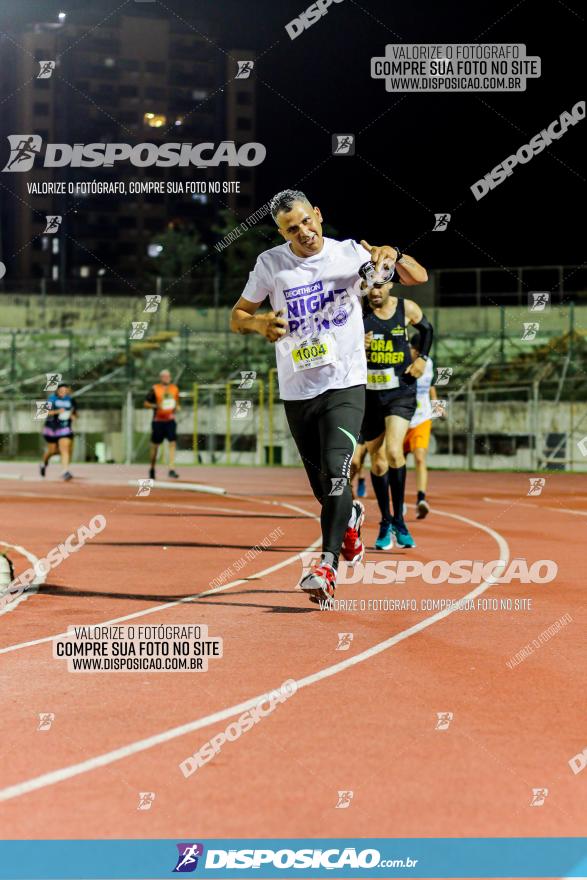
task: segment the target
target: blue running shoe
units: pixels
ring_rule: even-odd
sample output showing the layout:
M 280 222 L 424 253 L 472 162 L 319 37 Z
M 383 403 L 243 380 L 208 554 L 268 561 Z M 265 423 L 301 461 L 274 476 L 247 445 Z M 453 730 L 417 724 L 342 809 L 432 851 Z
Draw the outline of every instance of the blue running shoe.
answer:
M 361 498 L 366 496 L 366 484 L 364 478 L 359 478 L 358 482 L 357 491 L 357 497 Z
M 416 544 L 404 522 L 397 526 L 394 522 L 392 525 L 392 532 L 398 547 L 409 548 L 415 548 Z
M 375 549 L 382 550 L 387 550 L 393 548 L 393 539 L 391 523 L 383 522 L 380 525 L 379 534 L 375 544 Z

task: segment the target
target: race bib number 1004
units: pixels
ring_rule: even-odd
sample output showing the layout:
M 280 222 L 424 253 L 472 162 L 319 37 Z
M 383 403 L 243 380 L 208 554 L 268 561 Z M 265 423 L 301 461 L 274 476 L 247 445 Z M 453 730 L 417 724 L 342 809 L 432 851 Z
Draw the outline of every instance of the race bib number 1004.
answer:
M 297 372 L 333 363 L 334 359 L 334 338 L 329 334 L 323 334 L 318 337 L 304 341 L 300 346 L 294 349 L 291 353 L 294 371 Z

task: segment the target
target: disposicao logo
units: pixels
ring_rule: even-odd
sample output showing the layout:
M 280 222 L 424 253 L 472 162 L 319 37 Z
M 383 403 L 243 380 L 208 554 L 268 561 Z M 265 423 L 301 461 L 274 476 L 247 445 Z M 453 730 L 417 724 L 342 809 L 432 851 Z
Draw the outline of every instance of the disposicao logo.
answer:
M 208 850 L 205 865 L 206 870 L 215 869 L 233 870 L 238 869 L 259 868 L 263 865 L 271 866 L 275 869 L 311 869 L 342 870 L 347 867 L 355 870 L 372 868 L 380 865 L 381 857 L 379 851 L 374 849 L 357 850 L 353 846 L 341 850 L 337 848 L 325 849 L 302 849 L 296 850 L 285 848 L 278 850 L 270 849 Z
M 531 138 L 527 144 L 523 145 L 514 153 L 473 184 L 470 188 L 477 201 L 485 197 L 489 191 L 501 184 L 507 177 L 511 176 L 515 167 L 519 164 L 525 164 L 565 134 L 569 128 L 585 118 L 586 112 L 585 101 L 578 101 L 569 112 L 565 111 L 547 127 Z
M 261 164 L 267 155 L 265 146 L 256 142 L 249 142 L 238 146 L 232 141 L 223 141 L 218 144 L 207 142 L 197 144 L 185 143 L 164 143 L 159 145 L 145 142 L 133 146 L 126 143 L 114 143 L 66 144 L 46 143 L 43 167 L 113 167 L 116 162 L 129 161 L 134 167 L 187 167 L 193 165 L 199 168 L 216 167 L 221 165 L 252 167 Z M 3 172 L 29 172 L 41 152 L 42 140 L 39 135 L 29 134 L 7 135 L 11 152 Z
M 197 867 L 199 857 L 203 856 L 204 850 L 203 844 L 199 843 L 177 843 L 178 857 L 176 865 L 172 872 L 183 873 L 194 872 Z

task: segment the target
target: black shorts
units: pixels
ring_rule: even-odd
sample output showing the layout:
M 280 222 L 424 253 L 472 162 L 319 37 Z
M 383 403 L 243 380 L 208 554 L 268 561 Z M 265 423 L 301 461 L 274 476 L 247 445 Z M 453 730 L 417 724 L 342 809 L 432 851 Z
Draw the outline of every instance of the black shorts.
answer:
M 151 442 L 157 445 L 161 444 L 164 440 L 172 441 L 176 441 L 177 433 L 175 420 L 170 420 L 168 421 L 153 421 L 152 425 Z
M 335 481 L 348 481 L 351 462 L 364 413 L 365 397 L 365 385 L 359 385 L 348 388 L 327 390 L 313 399 L 284 401 L 285 414 L 293 437 L 315 495 L 319 500 L 330 494 Z
M 417 399 L 415 391 L 401 396 L 389 398 L 383 393 L 376 391 L 366 391 L 366 399 L 365 414 L 361 430 L 363 437 L 365 441 L 372 441 L 385 432 L 385 417 L 390 416 L 398 416 L 409 422 L 415 413 L 417 406 Z
M 74 434 L 72 428 L 69 426 L 52 427 L 46 425 L 43 430 L 43 436 L 48 444 L 58 444 L 60 439 L 73 439 Z

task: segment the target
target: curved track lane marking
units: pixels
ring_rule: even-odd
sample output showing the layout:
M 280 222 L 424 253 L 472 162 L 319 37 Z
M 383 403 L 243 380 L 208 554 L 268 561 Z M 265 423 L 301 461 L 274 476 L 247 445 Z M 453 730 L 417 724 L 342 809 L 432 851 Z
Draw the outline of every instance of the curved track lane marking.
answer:
M 185 724 L 167 730 L 103 754 L 95 756 L 79 763 L 55 770 L 0 790 L 0 801 L 6 801 L 55 784 L 110 764 L 237 715 L 254 707 L 265 695 L 259 694 L 238 704 Z M 297 680 L 297 689 L 309 686 L 339 673 L 379 654 L 454 613 L 454 609 L 446 609 L 431 616 L 352 657 Z M 496 582 L 508 563 L 510 554 L 508 544 L 502 535 L 489 527 L 461 515 L 437 510 L 436 515 L 445 516 L 478 528 L 494 539 L 498 545 L 500 558 L 493 577 L 489 578 L 463 597 L 461 601 L 469 601 L 480 595 Z
M 300 559 L 300 553 L 315 550 L 321 543 L 321 538 L 319 537 L 302 551 L 298 552 L 282 561 L 242 579 L 238 579 L 217 587 L 176 600 L 165 603 L 117 618 L 99 622 L 88 626 L 115 624 L 145 616 L 183 604 L 190 603 L 194 600 L 227 590 L 235 586 L 247 583 L 250 580 L 257 579 L 281 569 Z M 0 655 L 21 649 L 53 641 L 55 639 L 69 634 L 65 631 L 53 635 L 0 648 Z M 319 521 L 317 516 L 296 506 L 283 502 L 266 502 L 289 508 L 307 517 Z M 26 598 L 26 593 L 12 604 L 17 604 L 20 598 Z M 42 583 L 45 577 L 37 582 Z
M 509 502 L 504 499 L 505 503 L 509 503 L 511 507 L 524 507 L 531 508 L 536 511 L 537 509 L 568 513 L 581 516 L 587 516 L 587 512 L 579 510 L 561 507 L 540 506 L 538 509 L 536 505 L 529 504 L 531 503 L 517 502 L 513 501 Z M 488 497 L 483 497 L 483 501 L 496 504 L 503 504 L 501 500 Z

